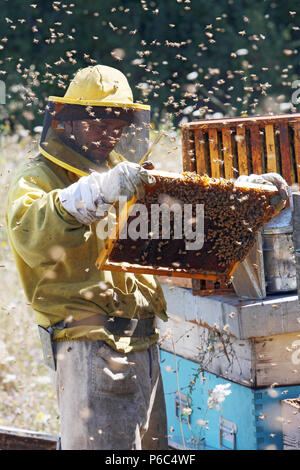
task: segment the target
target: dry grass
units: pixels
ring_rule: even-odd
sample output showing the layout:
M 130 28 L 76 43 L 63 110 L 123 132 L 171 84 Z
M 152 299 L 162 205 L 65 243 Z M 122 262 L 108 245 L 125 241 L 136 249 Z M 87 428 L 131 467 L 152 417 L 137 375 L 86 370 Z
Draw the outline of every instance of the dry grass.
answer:
M 5 225 L 6 195 L 11 175 L 27 153 L 36 147 L 30 139 L 24 138 L 15 143 L 17 136 L 2 138 L 0 152 L 0 242 L 0 345 L 0 425 L 10 426 L 55 434 L 59 433 L 58 413 L 54 391 L 48 375 L 48 369 L 43 363 L 43 359 L 38 332 L 33 312 L 25 297 L 8 243 Z
M 12 174 L 28 153 L 36 154 L 36 142 L 28 137 L 20 137 L 16 135 L 11 137 L 0 137 L 0 281 L 0 425 L 10 426 L 55 434 L 59 434 L 59 427 L 58 412 L 54 390 L 51 383 L 47 368 L 43 363 L 43 359 L 39 336 L 33 312 L 25 297 L 8 243 L 5 225 L 6 195 Z M 170 137 L 163 137 L 153 152 L 151 158 L 157 169 L 181 171 L 181 155 L 180 140 L 176 135 L 170 133 Z

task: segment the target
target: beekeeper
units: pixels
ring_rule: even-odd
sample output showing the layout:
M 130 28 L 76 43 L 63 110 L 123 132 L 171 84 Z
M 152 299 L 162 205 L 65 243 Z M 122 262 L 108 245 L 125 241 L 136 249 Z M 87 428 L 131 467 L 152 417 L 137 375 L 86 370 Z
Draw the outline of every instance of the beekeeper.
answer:
M 97 224 L 104 218 L 103 209 L 112 203 L 117 204 L 120 196 L 130 199 L 134 195 L 141 197 L 145 191 L 144 184 L 151 185 L 154 181 L 150 173 L 137 164 L 148 149 L 150 111 L 148 106 L 134 103 L 131 90 L 124 75 L 116 69 L 98 65 L 82 69 L 76 74 L 63 98 L 50 97 L 46 110 L 39 155 L 26 161 L 14 177 L 8 195 L 7 229 L 10 243 L 25 292 L 36 314 L 46 362 L 55 372 L 56 385 L 61 421 L 61 449 L 104 449 L 109 450 L 132 449 L 167 450 L 167 434 L 166 413 L 157 346 L 158 333 L 155 327 L 155 317 L 167 321 L 165 300 L 157 279 L 149 275 L 136 275 L 124 272 L 99 271 L 94 264 L 105 242 L 97 231 Z M 272 182 L 280 188 L 282 199 L 286 198 L 286 184 L 280 175 L 272 174 Z M 264 182 L 271 176 L 261 175 Z
M 105 242 L 96 232 L 98 219 L 103 219 L 103 207 L 118 201 L 120 196 L 130 199 L 134 195 L 141 197 L 145 191 L 144 184 L 153 185 L 153 178 L 147 171 L 137 164 L 148 148 L 150 107 L 135 103 L 126 77 L 119 71 L 110 67 L 97 65 L 81 69 L 71 82 L 63 98 L 50 97 L 46 109 L 39 156 L 26 161 L 14 177 L 8 195 L 7 229 L 10 243 L 25 292 L 35 312 L 41 336 L 46 363 L 55 370 L 57 395 L 60 413 L 62 449 L 167 449 L 167 429 L 165 404 L 159 364 L 158 333 L 155 327 L 155 317 L 167 320 L 165 299 L 157 279 L 150 275 L 139 275 L 123 272 L 99 271 L 94 264 Z

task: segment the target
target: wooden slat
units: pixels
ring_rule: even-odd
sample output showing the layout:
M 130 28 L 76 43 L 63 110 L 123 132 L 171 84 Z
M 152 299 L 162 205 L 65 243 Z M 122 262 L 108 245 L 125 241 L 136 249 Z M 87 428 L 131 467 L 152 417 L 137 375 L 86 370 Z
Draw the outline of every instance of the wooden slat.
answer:
M 147 274 L 151 274 L 157 276 L 169 276 L 189 278 L 198 279 L 203 279 L 213 281 L 217 281 L 221 280 L 226 281 L 231 277 L 231 271 L 228 273 L 216 273 L 218 274 L 210 273 L 192 273 L 184 272 L 181 270 L 175 271 L 171 271 L 171 267 L 160 267 L 156 268 L 132 264 L 124 265 L 124 263 L 114 262 L 110 261 L 106 261 L 106 263 L 101 266 L 101 270 L 106 270 L 118 272 L 125 272 Z
M 238 165 L 239 175 L 248 175 L 249 173 L 249 168 L 247 154 L 246 140 L 246 136 L 245 127 L 243 126 L 237 126 L 236 131 L 237 150 L 238 154 Z
M 59 438 L 58 436 L 53 435 L 49 435 L 45 433 L 38 432 L 3 426 L 0 426 L 0 449 L 3 450 L 56 450 Z
M 300 120 L 300 113 L 296 113 L 292 114 L 281 114 L 270 116 L 271 115 L 264 116 L 242 117 L 229 118 L 215 119 L 201 120 L 193 121 L 189 123 L 182 125 L 182 128 L 195 129 L 201 128 L 206 130 L 212 127 L 220 129 L 220 128 L 225 127 L 232 126 L 230 127 L 236 126 L 242 123 L 243 125 L 247 126 L 258 125 L 263 126 L 267 124 L 277 124 L 277 121 L 293 123 Z
M 295 251 L 299 253 L 300 251 L 300 192 L 298 191 L 293 193 L 293 210 L 292 214 L 293 228 L 293 242 Z M 298 286 L 299 290 L 299 295 L 300 293 L 300 285 Z
M 193 296 L 199 296 L 218 295 L 233 294 L 234 290 L 232 284 L 227 285 L 223 282 L 213 283 L 215 285 L 210 284 L 209 285 L 210 281 L 205 281 L 196 279 L 192 279 L 192 292 Z
M 220 158 L 219 152 L 218 141 L 217 129 L 209 129 L 209 145 L 210 153 L 211 173 L 211 177 L 213 177 L 217 178 L 221 177 Z
M 269 124 L 265 126 L 266 151 L 267 153 L 267 172 L 278 172 L 276 157 L 275 142 L 274 130 L 274 126 L 271 124 Z
M 300 299 L 300 258 L 299 254 L 300 246 L 300 192 L 294 192 L 293 195 L 293 210 L 292 214 L 293 232 L 293 243 L 295 251 L 296 273 L 297 290 L 299 299 Z
M 214 290 L 215 286 L 215 285 L 214 281 L 208 280 L 206 282 L 206 289 L 210 290 Z
M 195 284 L 193 286 L 193 291 L 192 289 L 193 296 L 199 296 L 203 297 L 215 295 L 229 295 L 229 294 L 233 295 L 234 291 L 233 287 L 228 287 L 226 286 L 221 288 L 207 289 L 206 287 L 202 287 Z M 201 282 L 197 280 L 192 280 L 196 282 Z
M 263 157 L 262 159 L 263 153 L 262 144 L 259 126 L 250 126 L 251 153 L 252 155 L 252 170 L 254 174 L 261 174 L 264 172 L 263 169 Z
M 290 146 L 289 131 L 287 123 L 283 122 L 279 124 L 280 136 L 280 140 L 281 162 L 281 174 L 286 181 L 287 181 L 288 185 L 292 185 L 292 174 L 291 159 Z
M 131 200 L 127 201 L 123 208 L 121 210 L 119 216 L 116 220 L 116 225 L 114 225 L 110 233 L 105 242 L 104 246 L 100 252 L 95 264 L 98 269 L 102 269 L 102 267 L 105 263 L 107 258 L 112 251 L 127 221 L 130 211 L 137 201 L 137 197 L 134 195 Z
M 202 130 L 195 130 L 194 137 L 195 135 L 195 141 L 196 163 L 196 169 L 197 173 L 201 175 L 210 173 L 209 172 L 209 171 L 206 159 L 206 154 L 205 143 L 204 134 Z
M 296 168 L 296 180 L 300 185 L 300 121 L 298 121 L 294 123 L 294 148 L 295 152 Z
M 192 291 L 193 295 L 201 295 L 201 291 L 204 289 L 203 285 L 203 281 L 201 280 L 196 279 L 192 279 Z
M 157 276 L 158 280 L 159 280 L 160 284 L 165 284 L 170 286 L 174 286 L 179 287 L 192 289 L 192 279 L 188 278 L 178 278 L 167 276 Z
M 230 179 L 235 177 L 233 171 L 233 149 L 232 136 L 232 132 L 230 128 L 223 128 L 222 131 L 223 152 L 224 158 L 224 175 L 226 179 Z
M 195 171 L 196 169 L 195 155 L 194 138 L 193 132 L 192 132 L 185 128 L 182 128 L 182 144 L 183 166 L 183 170 L 186 171 Z
M 236 293 L 240 298 L 247 299 L 264 299 L 266 296 L 266 288 L 264 270 L 263 250 L 261 233 L 259 231 L 255 238 L 255 243 L 245 260 L 238 265 L 233 275 L 232 283 Z

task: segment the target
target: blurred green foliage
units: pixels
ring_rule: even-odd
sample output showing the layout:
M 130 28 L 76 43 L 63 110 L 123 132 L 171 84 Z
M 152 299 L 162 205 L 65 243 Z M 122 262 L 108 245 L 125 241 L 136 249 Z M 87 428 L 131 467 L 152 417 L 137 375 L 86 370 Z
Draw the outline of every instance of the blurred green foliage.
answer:
M 195 0 L 125 0 L 88 0 L 60 1 L 0 0 L 1 13 L 0 26 L 0 78 L 6 82 L 7 104 L 0 107 L 1 117 L 19 121 L 27 128 L 31 129 L 43 123 L 43 111 L 48 95 L 63 95 L 70 80 L 78 68 L 100 63 L 118 68 L 127 75 L 134 92 L 135 99 L 151 104 L 153 120 L 157 123 L 163 119 L 166 113 L 170 113 L 175 124 L 185 115 L 188 119 L 211 116 L 217 112 L 225 116 L 245 114 L 265 114 L 269 112 L 281 112 L 284 108 L 282 103 L 290 103 L 292 91 L 291 83 L 299 77 L 299 59 L 298 48 L 300 44 L 298 21 L 300 6 L 296 0 L 275 1 L 269 0 Z M 269 96 L 273 97 L 271 101 L 265 99 Z

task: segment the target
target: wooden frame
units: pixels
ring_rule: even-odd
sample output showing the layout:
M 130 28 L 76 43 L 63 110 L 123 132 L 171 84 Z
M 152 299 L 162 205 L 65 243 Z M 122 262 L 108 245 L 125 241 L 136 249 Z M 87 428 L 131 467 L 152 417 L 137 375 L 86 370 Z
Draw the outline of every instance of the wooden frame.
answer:
M 106 270 L 122 272 L 127 272 L 156 275 L 161 276 L 177 277 L 193 279 L 204 279 L 207 281 L 228 282 L 234 272 L 240 261 L 234 261 L 228 271 L 223 273 L 219 272 L 214 272 L 204 269 L 199 272 L 189 272 L 185 269 L 177 268 L 171 266 L 165 267 L 144 266 L 137 263 L 121 262 L 112 261 L 110 257 L 117 242 L 124 225 L 130 214 L 130 210 L 136 201 L 135 197 L 124 206 L 116 220 L 116 224 L 107 239 L 96 261 L 96 265 L 99 270 Z M 248 184 L 249 188 L 258 189 L 263 192 L 267 197 L 271 197 L 278 190 L 272 185 L 268 186 L 255 184 Z M 169 179 L 180 180 L 184 180 L 185 175 L 167 172 L 158 172 L 150 169 L 150 173 L 155 176 L 165 176 Z M 216 184 L 212 179 L 210 185 Z M 245 188 L 244 185 L 240 185 L 241 188 Z M 240 187 L 236 184 L 236 188 Z
M 281 173 L 289 185 L 300 182 L 300 134 L 300 114 L 282 114 L 284 115 L 230 118 L 194 121 L 181 126 L 182 134 L 183 167 L 185 171 L 196 171 L 200 174 L 207 174 L 212 177 L 223 176 L 227 178 L 233 173 L 228 164 L 228 155 L 234 154 L 231 158 L 236 157 L 238 164 L 232 177 L 236 178 L 242 174 L 273 172 Z M 210 166 L 207 165 L 207 158 L 204 154 L 205 143 L 209 141 L 209 157 Z M 236 140 L 236 145 L 232 146 L 229 140 L 229 134 Z M 201 135 L 202 145 L 196 143 Z M 219 170 L 223 167 L 223 171 Z
M 59 450 L 59 436 L 49 434 L 45 433 L 22 429 L 4 426 L 0 426 L 0 449 L 3 450 Z
M 206 174 L 211 177 L 236 178 L 243 174 L 248 175 L 252 173 L 259 174 L 270 172 L 276 172 L 282 175 L 289 185 L 300 184 L 300 113 L 269 116 L 259 116 L 230 118 L 194 121 L 181 126 L 182 135 L 183 171 L 194 171 L 201 175 Z M 219 285 L 213 285 L 194 280 L 193 285 L 193 295 L 203 295 L 233 292 L 232 286 L 222 286 L 222 293 Z

